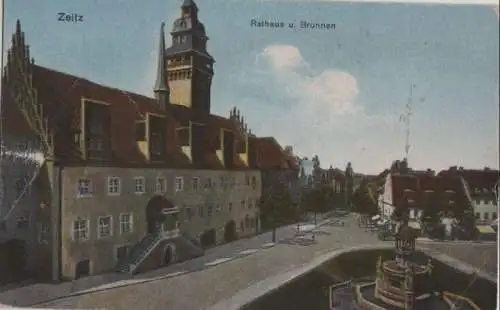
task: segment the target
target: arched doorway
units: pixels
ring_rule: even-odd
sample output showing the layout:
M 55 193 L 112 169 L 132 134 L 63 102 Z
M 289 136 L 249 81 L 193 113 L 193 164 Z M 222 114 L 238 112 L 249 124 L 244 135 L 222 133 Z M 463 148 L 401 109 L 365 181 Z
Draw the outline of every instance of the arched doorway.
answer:
M 200 238 L 201 244 L 204 247 L 211 246 L 216 244 L 216 233 L 215 229 L 211 229 L 206 231 L 205 231 Z
M 236 223 L 232 220 L 225 225 L 224 234 L 224 240 L 227 242 L 231 242 L 237 239 L 236 230 Z
M 147 230 L 148 234 L 152 234 L 160 232 L 164 227 L 166 223 L 166 215 L 164 214 L 165 210 L 176 208 L 169 200 L 162 196 L 154 196 L 148 203 L 146 207 Z M 169 230 L 177 228 L 175 227 L 171 227 Z
M 90 274 L 90 260 L 86 259 L 86 260 L 79 261 L 76 265 L 75 270 L 75 279 L 77 279 L 91 275 Z
M 166 266 L 171 264 L 175 262 L 176 260 L 176 249 L 174 245 L 172 244 L 167 244 L 164 249 L 163 253 L 163 265 Z

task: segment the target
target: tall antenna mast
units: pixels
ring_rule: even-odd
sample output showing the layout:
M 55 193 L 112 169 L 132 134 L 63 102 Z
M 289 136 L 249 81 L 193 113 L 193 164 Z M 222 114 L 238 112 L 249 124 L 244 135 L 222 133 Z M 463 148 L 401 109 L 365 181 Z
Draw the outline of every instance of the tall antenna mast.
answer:
M 410 139 L 410 121 L 412 114 L 412 96 L 413 96 L 412 92 L 415 85 L 411 83 L 410 88 L 408 102 L 406 105 L 405 113 L 401 116 L 400 120 L 405 122 L 405 127 L 406 132 L 405 145 L 405 159 L 408 163 L 408 157 L 409 151 L 411 147 L 409 139 Z

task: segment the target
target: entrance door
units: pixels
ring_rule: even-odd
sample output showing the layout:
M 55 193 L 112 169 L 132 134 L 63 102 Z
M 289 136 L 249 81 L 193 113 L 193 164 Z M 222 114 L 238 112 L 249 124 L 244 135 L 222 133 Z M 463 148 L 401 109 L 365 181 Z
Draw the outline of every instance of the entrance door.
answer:
M 164 266 L 171 264 L 175 261 L 175 257 L 176 253 L 175 252 L 175 248 L 173 245 L 169 244 L 170 245 L 167 245 L 164 251 L 164 254 L 163 265 L 166 265 Z
M 90 272 L 90 260 L 86 259 L 88 260 L 83 260 L 77 263 L 75 273 L 75 279 L 81 278 L 82 277 L 89 276 Z
M 125 259 L 127 257 L 129 250 L 129 246 L 121 246 L 116 249 L 117 261 L 121 261 Z
M 231 221 L 226 224 L 224 232 L 224 238 L 226 242 L 231 242 L 235 240 L 236 238 L 236 225 L 234 221 Z

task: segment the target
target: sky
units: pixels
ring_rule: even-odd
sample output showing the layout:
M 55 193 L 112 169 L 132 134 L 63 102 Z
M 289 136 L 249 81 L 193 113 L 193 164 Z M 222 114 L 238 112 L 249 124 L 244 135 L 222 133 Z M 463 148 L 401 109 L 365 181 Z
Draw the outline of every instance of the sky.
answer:
M 406 126 L 401 117 L 410 98 L 412 110 L 409 129 L 409 163 L 412 168 L 442 170 L 454 165 L 470 168 L 498 168 L 499 129 L 499 17 L 490 6 L 419 4 L 367 4 L 240 0 L 199 0 L 199 18 L 204 24 L 209 37 L 208 50 L 215 59 L 215 74 L 212 85 L 212 113 L 226 117 L 233 106 L 238 107 L 252 131 L 259 136 L 274 136 L 282 146 L 291 145 L 297 155 L 310 157 L 317 154 L 323 168 L 334 167 L 344 170 L 348 161 L 356 172 L 375 174 L 390 166 L 391 162 L 405 156 Z M 114 87 L 151 96 L 156 75 L 157 47 L 161 21 L 165 21 L 167 34 L 166 43 L 170 45 L 169 31 L 174 20 L 179 17 L 181 0 L 97 0 L 75 1 L 53 0 L 4 0 L 4 56 L 15 26 L 15 20 L 19 18 L 37 64 Z M 296 28 L 273 29 L 251 27 L 251 19 L 296 22 Z M 298 22 L 303 21 L 335 24 L 335 30 L 300 29 Z M 83 22 L 69 23 L 58 21 L 58 12 L 83 14 Z

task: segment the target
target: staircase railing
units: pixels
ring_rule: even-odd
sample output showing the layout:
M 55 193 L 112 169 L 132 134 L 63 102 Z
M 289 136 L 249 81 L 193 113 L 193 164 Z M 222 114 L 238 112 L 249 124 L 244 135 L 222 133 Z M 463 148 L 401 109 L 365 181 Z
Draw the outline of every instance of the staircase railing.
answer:
M 154 235 L 154 237 L 149 244 L 146 249 L 141 252 L 137 257 L 131 261 L 129 265 L 130 267 L 129 272 L 132 273 L 136 270 L 139 265 L 144 261 L 160 242 L 167 239 L 171 239 L 179 236 L 180 234 L 179 229 L 173 229 L 175 230 L 160 232 Z
M 136 258 L 132 258 L 130 262 L 129 263 L 129 273 L 133 273 L 136 269 L 142 262 L 150 253 L 156 246 L 157 244 L 162 238 L 159 234 L 156 234 L 151 241 L 144 250 L 141 251 Z M 140 246 L 138 244 L 139 248 L 140 250 Z

